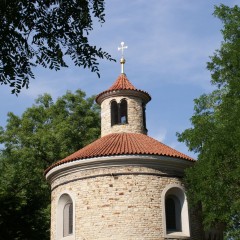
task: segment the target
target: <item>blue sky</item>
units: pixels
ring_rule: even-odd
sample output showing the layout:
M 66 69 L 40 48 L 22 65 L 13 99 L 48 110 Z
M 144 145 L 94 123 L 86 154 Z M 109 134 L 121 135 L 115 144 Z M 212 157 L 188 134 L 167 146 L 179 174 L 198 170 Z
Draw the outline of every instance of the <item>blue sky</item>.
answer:
M 31 107 L 37 97 L 45 93 L 50 93 L 54 99 L 65 94 L 67 90 L 74 91 L 79 88 L 87 93 L 87 96 L 97 94 L 111 86 L 120 73 L 120 67 L 119 60 L 121 55 L 117 48 L 123 40 L 128 47 L 124 54 L 126 59 L 125 72 L 129 80 L 139 89 L 147 91 L 152 97 L 152 101 L 147 106 L 147 121 L 148 135 L 192 157 L 196 157 L 194 153 L 189 152 L 184 144 L 177 141 L 176 134 L 191 126 L 189 120 L 193 113 L 193 99 L 212 90 L 210 74 L 206 68 L 206 63 L 215 50 L 219 48 L 222 40 L 220 30 L 222 26 L 220 20 L 213 16 L 214 5 L 224 4 L 230 6 L 238 4 L 238 0 L 225 0 L 221 1 L 215 0 L 136 0 L 132 1 L 122 0 L 106 1 L 106 21 L 102 26 L 98 23 L 95 24 L 94 29 L 90 34 L 90 42 L 102 48 L 118 60 L 116 63 L 107 61 L 100 61 L 101 78 L 87 70 L 73 66 L 72 62 L 68 62 L 70 67 L 57 72 L 38 67 L 34 71 L 36 79 L 31 81 L 29 89 L 22 91 L 18 97 L 10 93 L 10 87 L 0 85 L 0 125 L 5 127 L 7 119 L 7 113 L 12 112 L 20 116 L 28 107 Z

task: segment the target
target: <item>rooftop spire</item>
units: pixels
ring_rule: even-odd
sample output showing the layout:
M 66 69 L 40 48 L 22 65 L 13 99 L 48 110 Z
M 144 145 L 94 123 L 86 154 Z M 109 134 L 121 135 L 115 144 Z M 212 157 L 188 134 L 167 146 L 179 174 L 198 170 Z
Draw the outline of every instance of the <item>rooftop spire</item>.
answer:
M 129 46 L 124 46 L 124 42 L 121 42 L 121 47 L 118 47 L 118 50 L 122 50 L 120 51 L 122 52 L 120 61 L 121 65 L 121 72 L 123 75 L 124 71 L 124 65 L 126 61 L 124 58 L 124 49 L 127 49 L 128 47 Z

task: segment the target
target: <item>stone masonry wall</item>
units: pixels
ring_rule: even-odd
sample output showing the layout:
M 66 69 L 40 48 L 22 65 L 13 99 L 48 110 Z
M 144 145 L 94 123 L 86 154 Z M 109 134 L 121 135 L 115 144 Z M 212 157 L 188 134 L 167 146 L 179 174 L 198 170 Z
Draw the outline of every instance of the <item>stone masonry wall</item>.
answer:
M 126 97 L 120 96 L 122 97 L 117 97 L 105 99 L 102 103 L 101 106 L 101 136 L 104 136 L 111 133 L 127 132 L 138 133 L 143 133 L 145 134 L 146 132 L 143 125 L 142 99 L 135 97 Z M 126 99 L 128 104 L 128 123 L 126 124 L 122 124 L 111 126 L 111 115 L 110 104 L 112 100 L 116 100 L 117 104 L 118 102 L 119 104 L 122 99 Z
M 119 167 L 103 168 L 80 171 L 68 174 L 55 180 L 52 184 L 52 197 L 51 228 L 51 240 L 56 240 L 56 210 L 59 197 L 64 193 L 69 192 L 74 196 L 75 208 L 75 240 L 157 240 L 164 240 L 163 229 L 162 208 L 161 195 L 164 188 L 170 184 L 177 184 L 182 185 L 181 179 L 174 177 L 168 177 L 163 175 L 160 171 L 148 168 L 134 166 L 136 167 Z M 194 234 L 195 236 L 190 240 L 200 240 L 201 238 L 198 234 Z M 199 228 L 195 224 L 194 227 Z M 191 229 L 192 232 L 196 230 Z

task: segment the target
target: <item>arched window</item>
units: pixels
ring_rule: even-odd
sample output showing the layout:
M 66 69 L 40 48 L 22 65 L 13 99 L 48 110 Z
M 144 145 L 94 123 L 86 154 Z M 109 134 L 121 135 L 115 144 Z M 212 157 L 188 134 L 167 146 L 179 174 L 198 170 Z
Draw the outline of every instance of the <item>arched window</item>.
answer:
M 190 236 L 188 210 L 187 200 L 186 197 L 183 187 L 177 184 L 171 184 L 166 187 L 162 193 L 163 213 L 164 232 L 166 237 L 173 237 L 171 236 L 177 237 L 178 235 L 182 237 L 184 236 L 188 237 Z
M 143 102 L 142 107 L 143 121 L 143 125 L 145 130 L 147 130 L 146 127 L 146 106 Z
M 112 101 L 111 104 L 111 126 L 114 126 L 112 125 L 118 124 L 118 105 L 116 101 Z
M 120 123 L 122 124 L 126 124 L 128 122 L 127 115 L 127 101 L 124 99 L 123 99 L 120 104 Z
M 73 203 L 71 202 L 67 202 L 64 207 L 63 210 L 63 237 L 65 237 L 71 235 L 73 232 Z
M 127 124 L 128 122 L 128 117 L 127 108 L 128 110 L 127 101 L 124 99 L 122 99 L 119 105 L 115 100 L 111 101 L 111 126 L 118 124 Z
M 74 233 L 74 205 L 72 199 L 69 194 L 65 193 L 61 195 L 58 201 L 57 212 L 56 220 L 57 224 L 57 240 L 64 239 L 72 240 L 75 238 Z

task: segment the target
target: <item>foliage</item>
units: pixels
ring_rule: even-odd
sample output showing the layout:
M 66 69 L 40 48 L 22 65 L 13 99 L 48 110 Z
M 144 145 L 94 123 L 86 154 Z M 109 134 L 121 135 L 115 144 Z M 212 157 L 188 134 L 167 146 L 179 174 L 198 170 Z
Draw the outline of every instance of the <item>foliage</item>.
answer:
M 88 36 L 93 27 L 93 19 L 96 18 L 101 24 L 104 23 L 104 0 L 60 0 L 46 0 L 48 1 L 34 0 L 30 1 L 26 0 L 19 1 L 15 0 L 8 1 L 0 0 L 0 83 L 9 85 L 12 89 L 12 93 L 19 93 L 21 88 L 28 87 L 30 78 L 34 78 L 33 67 L 40 65 L 46 68 L 58 70 L 63 67 L 68 67 L 65 60 L 67 56 L 71 58 L 76 66 L 82 66 L 85 68 L 90 68 L 92 72 L 96 72 L 100 77 L 97 58 L 112 60 L 111 56 L 100 48 L 90 45 L 88 41 Z
M 63 158 L 96 139 L 100 133 L 100 118 L 99 109 L 94 103 L 94 97 L 86 98 L 84 92 L 78 90 L 75 94 L 68 92 L 54 103 L 50 95 L 46 94 L 40 97 L 36 100 L 36 104 L 29 108 L 19 117 L 10 112 L 8 115 L 8 121 L 5 129 L 0 127 L 0 141 L 3 145 L 3 149 L 0 152 L 0 201 L 1 205 L 0 212 L 0 230 L 1 234 L 0 239 L 16 239 L 27 240 L 31 239 L 38 240 L 49 239 L 49 227 L 50 189 L 43 175 L 44 170 L 52 163 Z
M 217 87 L 211 94 L 205 94 L 196 99 L 194 108 L 195 112 L 191 119 L 192 128 L 187 129 L 181 134 L 177 133 L 179 141 L 185 142 L 189 149 L 199 154 L 199 159 L 193 168 L 188 169 L 186 173 L 186 180 L 188 187 L 188 196 L 193 206 L 195 206 L 200 202 L 202 206 L 204 224 L 206 229 L 219 223 L 226 225 L 226 234 L 229 239 L 239 239 L 240 233 L 240 150 L 240 45 L 240 8 L 236 6 L 232 8 L 222 5 L 215 7 L 214 15 L 222 20 L 224 26 L 222 32 L 224 40 L 221 45 L 221 48 L 215 52 L 207 66 L 211 72 L 212 80 L 212 85 Z

